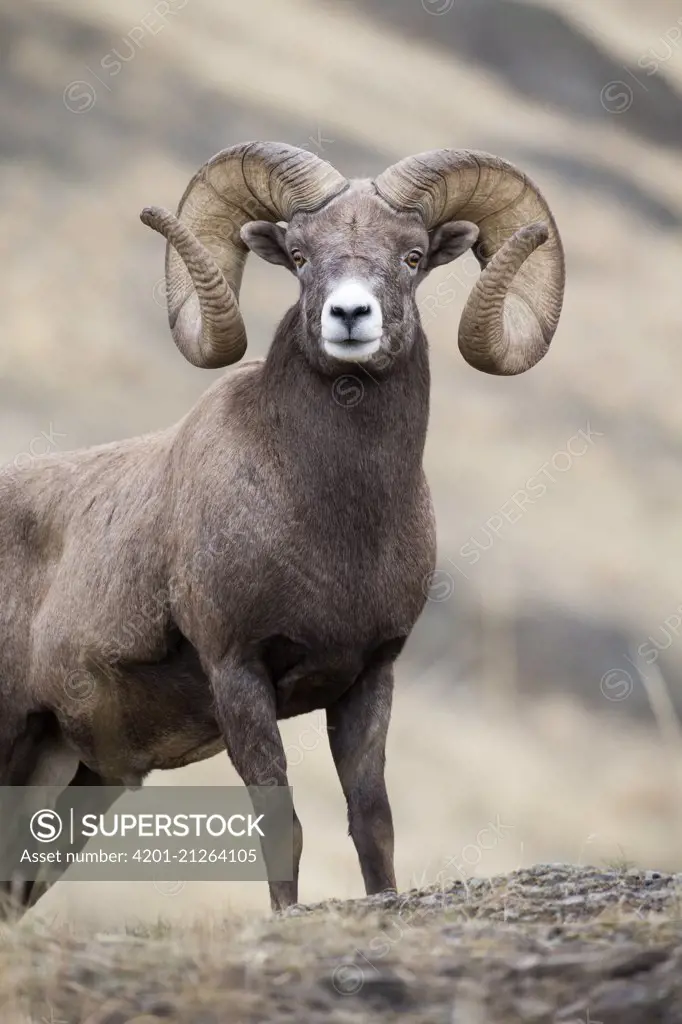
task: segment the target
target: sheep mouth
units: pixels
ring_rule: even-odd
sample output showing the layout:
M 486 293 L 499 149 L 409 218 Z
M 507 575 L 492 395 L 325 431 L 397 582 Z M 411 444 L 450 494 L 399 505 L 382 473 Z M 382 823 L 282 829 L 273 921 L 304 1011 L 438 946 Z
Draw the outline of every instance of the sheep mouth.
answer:
M 368 360 L 380 350 L 382 345 L 382 337 L 369 340 L 357 340 L 350 337 L 343 341 L 334 340 L 323 338 L 323 347 L 326 354 L 341 361 L 360 362 Z

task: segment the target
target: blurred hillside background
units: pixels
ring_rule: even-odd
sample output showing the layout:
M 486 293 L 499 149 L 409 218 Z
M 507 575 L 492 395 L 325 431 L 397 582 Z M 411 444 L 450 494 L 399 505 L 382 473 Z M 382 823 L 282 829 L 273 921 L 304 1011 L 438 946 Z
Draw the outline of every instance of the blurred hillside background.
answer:
M 371 176 L 407 153 L 443 146 L 485 149 L 513 160 L 538 181 L 554 210 L 567 249 L 568 283 L 564 313 L 552 350 L 539 367 L 517 379 L 499 379 L 475 372 L 459 356 L 456 339 L 459 315 L 478 269 L 469 257 L 430 276 L 419 297 L 432 348 L 432 412 L 426 459 L 439 522 L 439 567 L 425 613 L 401 661 L 388 764 L 401 886 L 511 869 L 538 861 L 631 862 L 653 868 L 682 870 L 682 404 L 679 399 L 682 374 L 682 8 L 670 0 L 335 0 L 0 0 L 0 456 L 5 463 L 154 430 L 180 418 L 215 376 L 185 363 L 171 341 L 164 306 L 162 241 L 137 220 L 146 203 L 175 206 L 190 176 L 213 152 L 238 141 L 269 138 L 308 147 L 350 175 Z M 361 880 L 319 715 L 284 724 L 298 809 L 304 828 L 301 900 L 360 895 Z M 103 919 L 205 914 L 267 908 L 266 886 L 183 887 L 165 893 L 138 887 L 63 884 L 41 904 L 40 914 Z M 285 272 L 254 259 L 247 266 L 242 301 L 253 356 L 264 354 L 276 323 L 295 296 L 295 284 Z M 152 782 L 235 782 L 226 756 Z

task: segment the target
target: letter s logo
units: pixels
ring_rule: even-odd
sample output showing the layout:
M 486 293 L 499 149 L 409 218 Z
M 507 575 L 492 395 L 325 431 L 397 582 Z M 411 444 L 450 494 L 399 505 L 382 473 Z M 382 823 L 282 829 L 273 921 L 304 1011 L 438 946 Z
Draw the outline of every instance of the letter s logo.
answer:
M 36 840 L 42 843 L 50 843 L 58 839 L 61 834 L 63 828 L 63 824 L 59 815 L 54 811 L 50 809 L 44 809 L 35 813 L 32 817 L 30 823 L 30 829 L 31 833 Z

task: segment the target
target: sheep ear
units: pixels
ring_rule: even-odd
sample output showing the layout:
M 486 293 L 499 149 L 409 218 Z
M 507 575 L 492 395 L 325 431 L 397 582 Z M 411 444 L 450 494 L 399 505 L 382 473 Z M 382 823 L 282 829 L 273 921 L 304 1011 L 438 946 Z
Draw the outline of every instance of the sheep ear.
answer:
M 479 235 L 479 228 L 474 223 L 466 221 L 451 221 L 443 224 L 434 230 L 431 235 L 426 267 L 427 272 L 437 266 L 449 263 L 460 256 L 474 245 Z
M 281 223 L 273 223 L 266 221 L 254 221 L 243 225 L 240 231 L 240 236 L 251 252 L 271 263 L 285 266 L 295 272 L 295 267 L 285 244 L 286 234 L 285 227 Z

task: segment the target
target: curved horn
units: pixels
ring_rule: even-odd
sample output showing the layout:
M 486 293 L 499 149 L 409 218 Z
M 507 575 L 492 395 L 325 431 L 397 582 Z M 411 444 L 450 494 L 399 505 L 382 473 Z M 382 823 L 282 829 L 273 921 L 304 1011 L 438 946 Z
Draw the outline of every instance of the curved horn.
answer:
M 565 280 L 565 264 L 562 244 L 554 218 L 540 190 L 522 171 L 505 161 L 487 153 L 441 149 L 409 157 L 386 169 L 374 182 L 378 194 L 396 209 L 418 210 L 429 229 L 455 218 L 477 223 L 480 233 L 474 252 L 483 270 L 466 303 L 459 326 L 459 348 L 466 361 L 476 368 L 493 374 L 516 374 L 528 370 L 545 355 L 557 327 L 562 305 Z
M 240 236 L 241 227 L 251 220 L 288 221 L 297 210 L 315 211 L 349 185 L 331 165 L 303 149 L 284 144 L 251 142 L 224 149 L 203 165 L 191 180 L 179 204 L 177 216 L 157 206 L 143 209 L 140 220 L 166 237 L 166 288 L 169 322 L 175 343 L 190 364 L 210 368 L 225 366 L 240 360 L 246 349 L 247 338 L 238 303 L 243 268 L 248 251 Z

